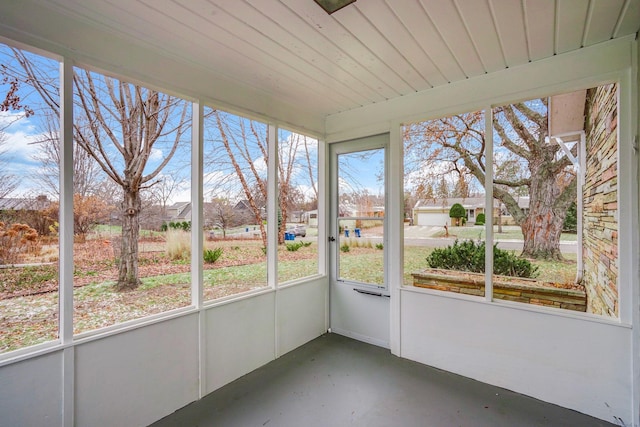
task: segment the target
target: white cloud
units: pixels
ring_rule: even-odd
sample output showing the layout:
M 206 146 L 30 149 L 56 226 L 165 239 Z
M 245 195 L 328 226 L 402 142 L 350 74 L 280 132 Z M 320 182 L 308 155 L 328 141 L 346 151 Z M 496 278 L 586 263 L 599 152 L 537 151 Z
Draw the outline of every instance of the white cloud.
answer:
M 163 151 L 159 149 L 155 148 L 152 148 L 151 151 L 149 158 L 149 161 L 155 162 L 160 161 L 164 159 Z

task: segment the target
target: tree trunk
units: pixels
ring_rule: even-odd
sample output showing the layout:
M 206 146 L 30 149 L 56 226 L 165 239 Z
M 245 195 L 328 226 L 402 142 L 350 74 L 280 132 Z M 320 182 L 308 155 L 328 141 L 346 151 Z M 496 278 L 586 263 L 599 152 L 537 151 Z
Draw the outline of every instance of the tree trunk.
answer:
M 521 227 L 524 238 L 524 243 L 522 256 L 539 259 L 564 260 L 560 251 L 560 237 L 564 221 L 557 216 L 549 209 L 545 209 L 544 211 L 529 215 L 523 223 Z
M 137 288 L 141 282 L 138 276 L 138 249 L 139 227 L 139 217 L 141 205 L 140 193 L 137 191 L 124 191 L 124 200 L 122 204 L 122 232 L 121 251 L 119 263 L 119 268 L 118 281 L 116 285 L 116 290 L 125 290 Z
M 532 170 L 532 176 L 535 172 L 539 179 L 533 180 L 530 189 L 530 200 L 529 213 L 521 224 L 524 241 L 522 256 L 538 259 L 563 260 L 560 250 L 560 238 L 567 209 L 559 199 L 563 189 L 559 187 L 550 170 L 542 166 L 536 171 Z

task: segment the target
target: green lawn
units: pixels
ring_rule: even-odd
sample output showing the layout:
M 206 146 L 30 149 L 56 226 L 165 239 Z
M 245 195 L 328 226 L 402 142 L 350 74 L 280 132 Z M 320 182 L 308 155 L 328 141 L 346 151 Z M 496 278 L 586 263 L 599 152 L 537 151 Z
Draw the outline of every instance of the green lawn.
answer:
M 114 292 L 112 282 L 92 283 L 74 290 L 74 329 L 76 334 L 189 305 L 191 301 L 191 272 L 143 278 L 141 286 L 137 290 L 126 292 Z M 0 329 L 0 353 L 54 339 L 57 335 L 57 319 L 58 292 L 46 293 L 0 300 L 0 311 L 3 315 L 3 323 Z M 205 265 L 204 278 L 205 301 L 266 286 L 266 262 L 219 268 Z M 341 274 L 345 277 L 371 283 L 382 283 L 383 278 L 382 263 L 382 251 L 370 248 L 353 248 L 347 253 L 341 253 Z M 540 268 L 539 280 L 570 281 L 576 276 L 575 254 L 568 262 L 535 262 Z M 299 259 L 279 262 L 278 271 L 280 282 L 317 274 L 317 259 Z M 425 259 L 433 249 L 423 247 L 406 247 L 404 253 L 404 284 L 411 285 L 411 273 L 427 267 Z

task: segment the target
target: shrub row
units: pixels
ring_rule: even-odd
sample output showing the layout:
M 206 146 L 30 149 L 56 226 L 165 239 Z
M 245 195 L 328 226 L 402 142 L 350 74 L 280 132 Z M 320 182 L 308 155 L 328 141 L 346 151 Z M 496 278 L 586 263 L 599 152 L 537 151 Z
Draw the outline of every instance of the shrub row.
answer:
M 468 240 L 460 242 L 456 240 L 453 245 L 443 248 L 437 248 L 426 258 L 428 265 L 432 268 L 437 268 L 460 271 L 479 272 L 481 273 L 485 271 L 485 248 L 486 246 L 484 241 L 476 243 L 472 240 Z M 493 247 L 494 268 L 493 269 L 494 274 L 509 276 L 529 278 L 535 278 L 538 274 L 538 268 L 532 264 L 529 260 L 519 257 L 512 252 L 497 248 L 497 243 Z

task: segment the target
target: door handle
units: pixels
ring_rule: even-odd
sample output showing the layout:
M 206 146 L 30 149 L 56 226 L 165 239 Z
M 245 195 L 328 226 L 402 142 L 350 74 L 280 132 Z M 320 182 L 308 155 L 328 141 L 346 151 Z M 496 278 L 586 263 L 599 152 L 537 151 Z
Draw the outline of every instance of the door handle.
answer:
M 335 242 L 335 240 L 336 240 L 334 236 L 329 236 L 328 238 L 329 242 Z

